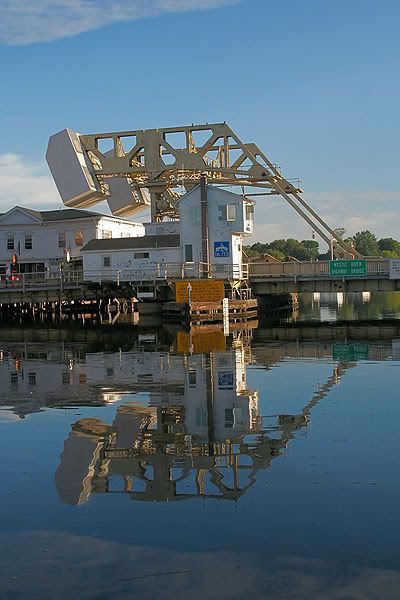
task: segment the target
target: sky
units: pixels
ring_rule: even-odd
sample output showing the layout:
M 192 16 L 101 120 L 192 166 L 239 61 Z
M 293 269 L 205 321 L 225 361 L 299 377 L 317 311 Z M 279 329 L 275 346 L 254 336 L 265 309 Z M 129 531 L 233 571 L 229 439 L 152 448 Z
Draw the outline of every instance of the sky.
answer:
M 345 227 L 348 235 L 367 228 L 381 237 L 392 236 L 399 239 L 400 203 L 399 163 L 400 49 L 399 39 L 400 7 L 398 0 L 280 0 L 47 0 L 0 0 L 0 213 L 16 204 L 41 209 L 59 207 L 61 202 L 44 159 L 49 135 L 68 127 L 81 133 L 177 126 L 194 123 L 226 121 L 244 142 L 255 142 L 287 178 L 300 177 L 305 198 L 333 227 Z M 278 195 L 257 200 L 255 240 L 267 241 L 282 237 L 311 238 L 311 230 Z

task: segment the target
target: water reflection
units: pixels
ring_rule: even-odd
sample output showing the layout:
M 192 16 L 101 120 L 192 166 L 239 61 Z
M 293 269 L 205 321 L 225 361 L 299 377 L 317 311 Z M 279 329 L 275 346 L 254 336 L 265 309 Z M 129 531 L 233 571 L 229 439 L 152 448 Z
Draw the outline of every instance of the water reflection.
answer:
M 287 597 L 315 597 L 344 592 L 351 598 L 371 592 L 373 597 L 396 597 L 399 580 L 396 524 L 399 462 L 397 426 L 399 411 L 397 393 L 400 349 L 399 324 L 295 324 L 237 332 L 227 337 L 219 330 L 189 332 L 155 329 L 108 329 L 106 335 L 93 329 L 0 331 L 0 417 L 2 469 L 1 501 L 4 515 L 0 538 L 7 551 L 1 571 L 4 596 L 26 595 L 45 597 L 75 592 L 80 597 L 159 597 L 180 598 L 191 596 L 242 598 Z
M 78 505 L 85 503 L 93 493 L 126 493 L 134 500 L 171 501 L 199 497 L 237 500 L 255 484 L 258 470 L 268 468 L 275 457 L 279 457 L 298 430 L 307 426 L 313 407 L 337 385 L 347 370 L 356 367 L 358 360 L 383 360 L 400 358 L 400 343 L 397 339 L 375 340 L 373 331 L 369 330 L 371 339 L 355 341 L 292 341 L 293 328 L 279 328 L 281 340 L 272 342 L 275 332 L 271 328 L 258 330 L 251 346 L 252 332 L 238 331 L 228 340 L 221 331 L 178 332 L 170 346 L 160 342 L 153 332 L 139 334 L 132 349 L 109 352 L 90 352 L 91 344 L 43 343 L 33 342 L 0 344 L 0 385 L 4 393 L 1 404 L 8 409 L 8 414 L 23 418 L 46 407 L 101 406 L 116 403 L 113 419 L 83 418 L 73 423 L 61 454 L 55 477 L 57 491 L 63 502 Z M 260 415 L 258 391 L 247 386 L 247 366 L 251 363 L 267 367 L 291 358 L 311 360 L 331 359 L 331 374 L 325 382 L 318 383 L 308 402 L 296 414 Z
M 367 291 L 356 293 L 327 293 L 299 294 L 299 309 L 289 317 L 288 321 L 326 321 L 365 320 L 398 319 L 400 316 L 400 292 L 371 292 Z
M 312 408 L 336 385 L 348 366 L 335 365 L 331 376 L 325 384 L 321 385 L 300 413 L 293 415 L 282 415 L 261 419 L 257 391 L 248 389 L 246 382 L 246 365 L 251 357 L 244 347 L 222 352 L 212 352 L 188 356 L 148 352 L 104 355 L 87 355 L 88 371 L 93 381 L 104 383 L 110 377 L 140 385 L 140 389 L 150 391 L 147 405 L 130 403 L 118 406 L 112 425 L 98 419 L 82 419 L 73 424 L 71 432 L 65 443 L 55 478 L 57 489 L 62 500 L 74 504 L 81 504 L 87 501 L 91 493 L 128 493 L 133 500 L 180 500 L 197 496 L 238 500 L 255 482 L 258 470 L 269 467 L 274 457 L 279 456 L 298 429 L 307 426 Z

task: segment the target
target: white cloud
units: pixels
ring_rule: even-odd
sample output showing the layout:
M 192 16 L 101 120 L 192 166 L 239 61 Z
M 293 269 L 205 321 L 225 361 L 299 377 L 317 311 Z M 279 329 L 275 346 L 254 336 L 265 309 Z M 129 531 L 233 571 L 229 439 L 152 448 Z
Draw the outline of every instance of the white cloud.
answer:
M 168 546 L 153 547 L 108 540 L 106 527 L 98 536 L 76 535 L 63 531 L 20 531 L 0 534 L 1 547 L 9 549 L 2 557 L 0 572 L 2 584 L 2 597 L 35 597 L 40 598 L 67 597 L 139 597 L 144 600 L 160 597 L 166 600 L 189 597 L 193 600 L 229 600 L 233 598 L 270 598 L 272 594 L 276 600 L 298 600 L 306 598 L 317 598 L 321 600 L 342 600 L 346 598 L 365 600 L 380 598 L 387 600 L 397 600 L 400 583 L 400 570 L 363 565 L 349 559 L 345 565 L 340 561 L 291 556 L 275 556 L 271 549 L 270 555 L 243 551 L 197 551 L 183 552 Z
M 22 45 L 54 41 L 58 39 L 75 36 L 83 32 L 99 28 L 114 22 L 131 21 L 164 13 L 204 10 L 231 4 L 238 0 L 33 0 L 29 3 L 24 0 L 1 0 L 0 43 L 11 45 Z
M 39 209 L 52 207 L 56 208 L 60 205 L 61 201 L 54 183 L 50 175 L 46 173 L 46 167 L 42 164 L 29 164 L 22 156 L 14 154 L 2 154 L 0 157 L 0 212 L 4 212 L 16 205 Z

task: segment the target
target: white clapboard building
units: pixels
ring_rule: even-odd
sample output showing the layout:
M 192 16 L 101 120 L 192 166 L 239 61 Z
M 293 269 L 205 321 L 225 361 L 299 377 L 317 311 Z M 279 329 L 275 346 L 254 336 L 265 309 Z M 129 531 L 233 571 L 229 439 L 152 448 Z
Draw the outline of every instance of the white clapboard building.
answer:
M 42 211 L 16 206 L 4 214 L 0 214 L 0 274 L 5 272 L 11 263 L 18 263 L 18 273 L 34 273 L 58 270 L 60 262 L 67 260 L 81 260 L 81 250 L 83 246 L 93 239 L 129 238 L 144 235 L 144 225 L 119 218 L 85 210 L 69 209 Z
M 208 241 L 208 258 L 210 274 L 215 278 L 241 279 L 243 275 L 242 268 L 242 245 L 243 237 L 252 234 L 254 204 L 244 196 L 232 193 L 220 188 L 207 185 L 206 220 L 206 231 L 201 213 L 201 189 L 199 185 L 179 199 L 179 220 L 144 224 L 145 234 L 144 238 L 112 240 L 108 239 L 94 239 L 82 248 L 84 272 L 84 279 L 93 281 L 120 280 L 137 281 L 180 276 L 197 277 L 204 273 L 204 254 L 203 241 L 206 234 Z

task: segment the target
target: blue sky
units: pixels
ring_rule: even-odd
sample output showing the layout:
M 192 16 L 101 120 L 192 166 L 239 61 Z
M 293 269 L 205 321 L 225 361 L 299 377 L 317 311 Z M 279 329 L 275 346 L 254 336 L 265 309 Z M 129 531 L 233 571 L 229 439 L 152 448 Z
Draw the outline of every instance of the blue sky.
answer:
M 65 0 L 31 0 L 1 0 L 0 55 L 2 90 L 0 97 L 0 210 L 6 210 L 16 203 L 41 208 L 61 204 L 43 159 L 49 135 L 68 126 L 82 133 L 227 121 L 245 142 L 254 141 L 276 163 L 282 166 L 284 176 L 302 178 L 305 198 L 334 226 L 345 226 L 350 234 L 367 227 L 379 234 L 400 238 L 399 223 L 400 212 L 399 155 L 400 57 L 399 44 L 400 4 L 393 0 L 382 0 L 378 3 L 367 0 L 288 0 L 274 3 L 267 0 Z M 290 236 L 310 237 L 310 229 L 277 197 L 258 200 L 256 240 Z

